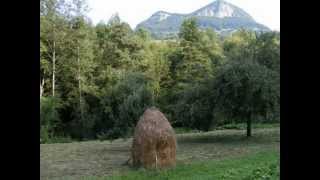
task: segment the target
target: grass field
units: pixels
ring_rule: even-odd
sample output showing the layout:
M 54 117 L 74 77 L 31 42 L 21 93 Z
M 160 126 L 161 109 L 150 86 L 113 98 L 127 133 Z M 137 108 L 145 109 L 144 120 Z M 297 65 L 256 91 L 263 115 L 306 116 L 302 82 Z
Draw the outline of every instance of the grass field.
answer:
M 122 165 L 129 157 L 129 150 L 132 139 L 119 139 L 113 142 L 107 141 L 99 141 L 79 142 L 59 144 L 46 144 L 40 145 L 40 176 L 42 180 L 49 179 L 60 179 L 71 180 L 75 179 L 88 180 L 105 180 L 112 179 L 116 180 L 151 179 L 188 179 L 186 180 L 206 179 L 279 179 L 277 173 L 279 170 L 280 128 L 273 126 L 271 127 L 259 128 L 253 129 L 253 137 L 249 138 L 245 138 L 245 130 L 241 129 L 235 129 L 219 130 L 203 133 L 189 133 L 177 135 L 178 144 L 177 155 L 177 167 L 174 169 L 158 171 L 147 171 L 143 169 L 134 170 L 126 166 Z

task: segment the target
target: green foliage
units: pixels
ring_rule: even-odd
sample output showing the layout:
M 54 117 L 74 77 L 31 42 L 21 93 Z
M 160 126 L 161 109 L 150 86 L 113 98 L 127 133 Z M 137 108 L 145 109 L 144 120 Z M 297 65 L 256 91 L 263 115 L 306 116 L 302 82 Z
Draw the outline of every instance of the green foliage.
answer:
M 278 86 L 277 75 L 273 72 L 260 65 L 255 62 L 248 60 L 240 60 L 237 62 L 231 62 L 221 68 L 214 82 L 214 94 L 217 108 L 229 115 L 230 117 L 235 118 L 243 119 L 244 118 L 250 118 L 250 115 L 263 115 L 275 107 L 279 99 L 279 92 L 277 86 Z
M 40 125 L 45 125 L 50 127 L 54 127 L 54 124 L 56 124 L 60 121 L 59 117 L 58 110 L 60 107 L 59 99 L 55 98 L 46 97 L 42 97 L 40 100 Z
M 186 19 L 182 24 L 179 35 L 176 39 L 158 41 L 152 38 L 147 29 L 132 30 L 129 25 L 121 20 L 118 14 L 114 15 L 107 24 L 102 22 L 94 26 L 86 15 L 88 8 L 85 0 L 66 1 L 62 0 L 40 0 L 40 68 L 41 112 L 40 133 L 43 142 L 56 141 L 52 138 L 71 137 L 75 139 L 112 139 L 129 136 L 140 116 L 147 107 L 156 106 L 164 112 L 174 127 L 207 130 L 214 127 L 230 123 L 230 119 L 248 120 L 249 114 L 255 114 L 260 121 L 280 121 L 280 34 L 274 32 L 257 34 L 249 31 L 241 30 L 224 39 L 220 38 L 212 29 L 199 30 L 197 19 Z
M 40 125 L 40 143 L 47 143 L 51 140 L 50 139 L 52 136 L 49 131 L 50 129 L 49 127 L 44 125 Z
M 274 110 L 280 106 L 278 106 L 280 101 L 279 74 L 261 65 L 252 59 L 240 59 L 237 61 L 231 61 L 224 66 L 218 71 L 217 76 L 214 80 L 213 85 L 213 94 L 216 108 L 215 111 L 222 112 L 227 117 L 233 119 L 238 119 L 242 121 L 247 121 L 247 136 L 251 136 L 251 123 L 254 117 L 261 116 L 266 117 L 268 113 L 276 111 Z
M 213 106 L 211 101 L 210 103 L 210 100 L 208 90 L 205 86 L 201 86 L 199 85 L 185 90 L 181 95 L 180 99 L 175 106 L 175 116 L 176 123 L 184 127 L 188 127 L 208 131 L 211 126 L 212 123 L 214 123 L 212 119 L 213 117 Z
M 275 71 L 280 74 L 280 38 L 277 33 L 273 32 L 269 32 L 271 33 L 264 33 L 259 35 L 255 44 L 256 53 L 257 61 L 271 70 Z
M 145 30 L 147 29 L 139 28 L 136 32 L 137 36 L 139 36 L 142 40 L 147 41 L 149 41 L 151 39 L 151 35 L 150 35 L 149 31 Z
M 194 42 L 196 43 L 200 41 L 201 33 L 197 26 L 197 22 L 195 18 L 191 18 L 186 20 L 182 23 L 181 28 L 179 34 L 179 38 L 180 38 L 185 41 Z
M 209 57 L 207 52 L 203 51 L 203 47 L 205 43 L 201 43 L 201 40 L 204 35 L 197 27 L 195 19 L 188 19 L 182 24 L 179 36 L 180 38 L 181 56 L 180 54 L 181 59 L 179 61 L 176 66 L 176 79 L 179 83 L 178 86 L 182 86 L 184 89 L 185 84 L 201 82 L 204 79 L 211 76 L 212 69 L 210 57 Z
M 43 97 L 40 100 L 40 138 L 42 142 L 46 142 L 56 134 L 56 131 L 58 126 L 61 122 L 58 111 L 61 106 L 59 99 L 55 98 Z
M 139 118 L 147 107 L 151 107 L 154 103 L 154 98 L 153 91 L 150 86 L 149 81 L 146 77 L 141 74 L 137 73 L 128 73 L 124 78 L 124 79 L 114 86 L 110 93 L 108 91 L 102 101 L 103 117 L 97 127 L 101 133 L 100 132 L 100 136 L 108 138 L 116 138 L 122 136 L 126 136 L 130 128 L 134 127 Z
M 256 41 L 256 34 L 253 32 L 245 30 L 240 30 L 234 33 L 229 37 L 225 39 L 223 43 L 223 47 L 225 55 L 229 61 L 230 60 L 237 61 L 241 59 L 245 59 L 252 58 L 254 53 L 254 44 Z

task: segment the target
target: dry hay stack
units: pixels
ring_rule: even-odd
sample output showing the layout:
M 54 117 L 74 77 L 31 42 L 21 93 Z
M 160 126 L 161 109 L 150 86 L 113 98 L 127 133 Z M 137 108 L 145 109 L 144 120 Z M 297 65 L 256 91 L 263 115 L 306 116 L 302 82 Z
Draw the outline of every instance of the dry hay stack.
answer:
M 154 168 L 160 168 L 171 167 L 175 166 L 176 162 L 176 140 L 174 131 L 169 122 L 164 115 L 157 109 L 153 107 L 146 110 L 138 122 L 135 129 L 132 147 L 132 162 L 135 167 Z

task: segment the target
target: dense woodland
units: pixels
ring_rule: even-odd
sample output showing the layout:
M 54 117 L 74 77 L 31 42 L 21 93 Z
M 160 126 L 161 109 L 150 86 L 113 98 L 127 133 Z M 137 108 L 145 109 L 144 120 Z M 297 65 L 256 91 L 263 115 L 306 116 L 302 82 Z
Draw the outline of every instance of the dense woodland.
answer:
M 259 33 L 240 30 L 227 37 L 220 37 L 211 29 L 199 30 L 196 19 L 189 19 L 183 22 L 177 39 L 169 40 L 154 40 L 147 31 L 142 29 L 134 30 L 117 16 L 112 17 L 107 23 L 101 22 L 95 26 L 86 15 L 88 9 L 84 0 L 65 1 L 61 0 L 41 0 L 40 7 L 40 105 L 40 129 L 41 141 L 45 143 L 55 138 L 67 137 L 78 140 L 95 139 L 111 139 L 130 136 L 135 125 L 142 113 L 147 107 L 156 106 L 164 113 L 174 127 L 183 127 L 208 131 L 214 127 L 232 122 L 246 122 L 248 126 L 247 136 L 251 136 L 250 125 L 254 121 L 270 122 L 280 121 L 280 32 Z

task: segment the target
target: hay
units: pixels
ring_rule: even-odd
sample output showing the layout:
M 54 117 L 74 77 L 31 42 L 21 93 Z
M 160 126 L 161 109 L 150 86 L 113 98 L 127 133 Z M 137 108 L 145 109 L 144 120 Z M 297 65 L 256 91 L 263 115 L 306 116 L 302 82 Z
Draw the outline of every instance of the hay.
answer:
M 135 129 L 131 152 L 132 158 L 131 156 L 133 166 L 137 167 L 152 168 L 163 168 L 172 167 L 176 165 L 176 140 L 174 131 L 169 122 L 164 115 L 157 109 L 153 107 L 146 110 L 138 122 Z

